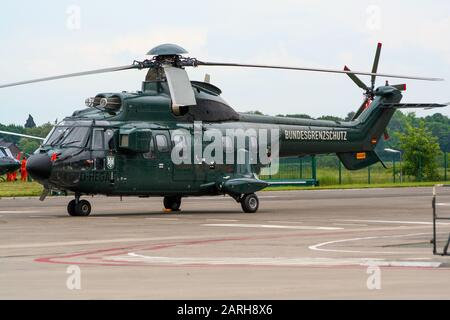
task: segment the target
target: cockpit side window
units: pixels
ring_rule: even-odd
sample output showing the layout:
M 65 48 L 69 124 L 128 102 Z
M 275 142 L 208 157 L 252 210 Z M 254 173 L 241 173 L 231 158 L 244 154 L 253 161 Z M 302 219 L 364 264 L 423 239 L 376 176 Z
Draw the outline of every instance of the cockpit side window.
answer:
M 93 130 L 92 145 L 92 150 L 104 150 L 104 140 L 103 129 L 95 129 Z

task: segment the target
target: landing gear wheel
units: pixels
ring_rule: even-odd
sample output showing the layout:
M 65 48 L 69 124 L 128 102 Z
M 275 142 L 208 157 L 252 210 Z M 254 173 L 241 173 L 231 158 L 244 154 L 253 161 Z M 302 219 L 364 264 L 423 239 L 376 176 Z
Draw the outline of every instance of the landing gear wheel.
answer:
M 71 200 L 67 206 L 67 210 L 70 216 L 81 216 L 86 217 L 87 215 L 88 217 L 91 212 L 91 204 L 86 200 L 80 200 L 77 204 L 76 200 Z
M 166 196 L 163 201 L 164 207 L 165 209 L 173 211 L 178 211 L 180 210 L 181 202 L 181 197 L 177 196 Z
M 241 206 L 243 211 L 246 213 L 254 213 L 258 210 L 259 204 L 259 200 L 255 193 L 251 193 L 253 194 L 248 194 L 243 196 L 240 202 L 241 202 Z
M 76 216 L 75 209 L 76 205 L 76 201 L 75 200 L 71 200 L 68 204 L 67 209 L 68 214 L 71 216 Z

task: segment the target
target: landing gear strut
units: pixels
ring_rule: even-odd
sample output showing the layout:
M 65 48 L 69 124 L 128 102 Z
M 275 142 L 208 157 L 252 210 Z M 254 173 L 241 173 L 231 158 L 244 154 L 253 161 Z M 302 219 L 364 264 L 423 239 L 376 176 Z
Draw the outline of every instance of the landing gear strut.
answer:
M 179 196 L 165 196 L 163 201 L 164 207 L 165 209 L 173 211 L 180 211 L 181 201 L 181 197 Z
M 252 193 L 251 194 L 247 194 L 242 196 L 240 199 L 241 206 L 243 211 L 246 213 L 254 213 L 258 210 L 259 204 L 259 200 L 256 194 Z
M 67 207 L 67 211 L 70 216 L 88 216 L 91 212 L 91 204 L 86 200 L 80 200 L 80 195 L 76 195 L 74 199 L 70 201 Z

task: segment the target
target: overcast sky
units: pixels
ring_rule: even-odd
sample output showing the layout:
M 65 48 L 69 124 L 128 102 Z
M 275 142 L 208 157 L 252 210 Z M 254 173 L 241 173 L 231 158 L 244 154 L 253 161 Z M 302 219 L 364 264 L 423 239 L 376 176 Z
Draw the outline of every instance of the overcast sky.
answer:
M 31 78 L 128 64 L 137 59 L 144 59 L 148 50 L 161 43 L 176 43 L 189 50 L 189 55 L 202 60 L 335 68 L 340 70 L 346 63 L 355 70 L 370 71 L 377 42 L 383 42 L 379 72 L 416 75 L 447 78 L 446 82 L 438 83 L 408 80 L 408 87 L 403 102 L 450 102 L 450 1 L 440 1 L 286 1 L 137 1 L 129 0 L 119 4 L 109 1 L 83 1 L 11 1 L 2 3 L 0 14 L 0 83 L 12 82 Z M 211 82 L 222 89 L 224 98 L 238 111 L 259 110 L 268 114 L 305 113 L 315 117 L 326 115 L 344 116 L 358 107 L 362 100 L 362 91 L 346 76 L 294 71 L 263 70 L 210 67 L 189 69 L 191 79 L 202 80 L 205 73 L 211 74 Z M 23 124 L 28 114 L 32 114 L 38 124 L 62 118 L 84 107 L 84 99 L 101 92 L 132 91 L 139 90 L 146 71 L 127 71 L 119 73 L 68 79 L 4 89 L 0 89 L 1 107 L 0 122 Z M 419 111 L 417 115 L 426 115 L 437 111 Z M 450 115 L 450 107 L 438 112 Z M 385 79 L 378 79 L 378 85 L 384 84 Z M 394 79 L 390 83 L 403 83 Z

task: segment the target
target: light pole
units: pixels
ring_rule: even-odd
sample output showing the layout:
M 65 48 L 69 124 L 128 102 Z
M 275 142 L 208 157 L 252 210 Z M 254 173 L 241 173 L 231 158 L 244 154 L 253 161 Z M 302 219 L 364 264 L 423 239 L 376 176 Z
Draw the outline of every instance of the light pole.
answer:
M 403 181 L 402 168 L 402 152 L 399 150 L 389 148 L 385 148 L 384 151 L 392 154 L 393 166 L 393 174 L 394 184 L 396 181 L 396 176 L 395 178 L 396 173 L 395 166 L 395 154 L 399 154 L 400 164 L 400 183 L 404 182 Z

